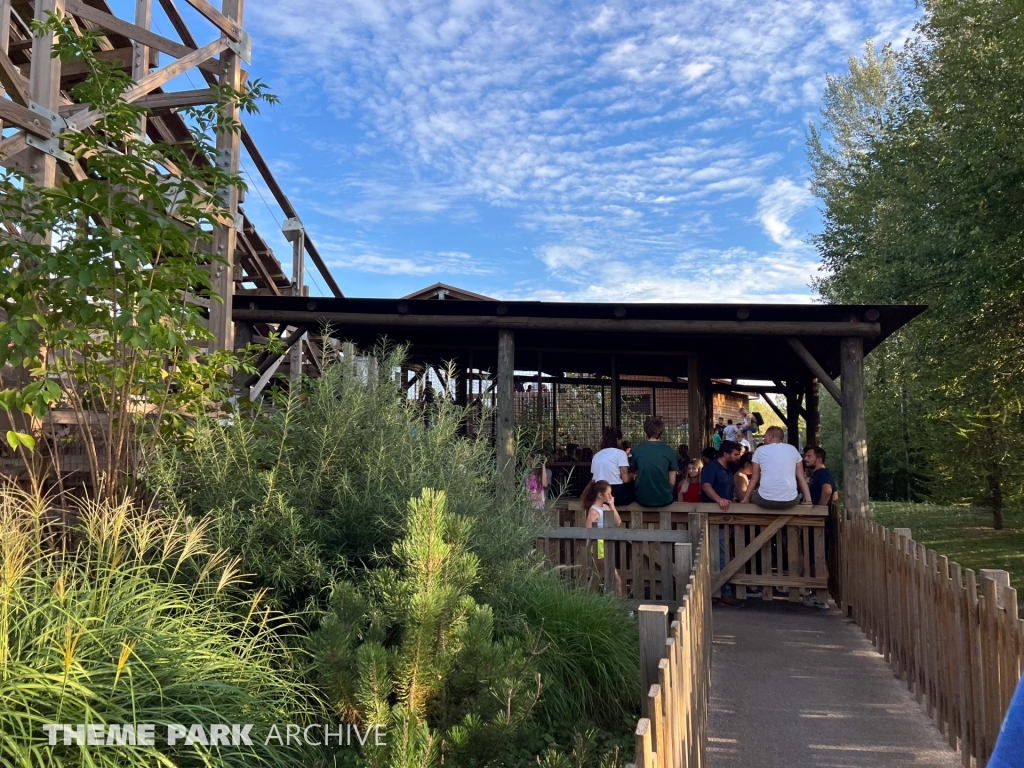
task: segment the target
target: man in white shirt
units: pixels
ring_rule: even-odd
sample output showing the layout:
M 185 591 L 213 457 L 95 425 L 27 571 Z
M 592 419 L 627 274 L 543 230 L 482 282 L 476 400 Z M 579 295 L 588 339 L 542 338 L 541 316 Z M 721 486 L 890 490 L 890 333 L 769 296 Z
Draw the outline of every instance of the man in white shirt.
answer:
M 810 493 L 804 472 L 803 458 L 796 447 L 783 442 L 784 434 L 780 427 L 772 426 L 765 431 L 765 443 L 757 448 L 753 456 L 753 474 L 742 501 L 747 504 L 751 501 L 761 507 L 769 509 L 788 509 L 800 504 L 811 505 Z M 798 494 L 798 489 L 804 500 Z

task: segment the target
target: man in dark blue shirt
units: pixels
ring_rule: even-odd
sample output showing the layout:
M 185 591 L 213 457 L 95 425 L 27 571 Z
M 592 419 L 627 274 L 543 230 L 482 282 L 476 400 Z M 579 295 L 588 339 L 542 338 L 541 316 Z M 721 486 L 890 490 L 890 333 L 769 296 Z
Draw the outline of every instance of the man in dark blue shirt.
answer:
M 735 485 L 733 469 L 738 462 L 742 453 L 742 447 L 734 441 L 724 440 L 722 444 L 717 459 L 705 465 L 701 474 L 702 503 L 717 503 L 723 511 L 727 511 L 735 493 Z
M 701 473 L 701 497 L 703 503 L 715 503 L 724 511 L 728 511 L 735 492 L 735 483 L 733 471 L 742 454 L 742 447 L 734 441 L 726 440 L 722 442 L 717 459 L 706 464 Z M 718 537 L 720 568 L 725 566 L 728 527 L 715 525 L 708 528 L 713 542 Z M 743 604 L 732 595 L 732 586 L 726 585 L 721 588 L 720 604 L 735 606 Z
M 813 505 L 828 506 L 831 502 L 837 490 L 836 483 L 830 471 L 825 465 L 826 453 L 824 449 L 819 446 L 808 446 L 804 452 L 803 460 L 805 468 L 811 476 L 809 480 L 810 501 Z

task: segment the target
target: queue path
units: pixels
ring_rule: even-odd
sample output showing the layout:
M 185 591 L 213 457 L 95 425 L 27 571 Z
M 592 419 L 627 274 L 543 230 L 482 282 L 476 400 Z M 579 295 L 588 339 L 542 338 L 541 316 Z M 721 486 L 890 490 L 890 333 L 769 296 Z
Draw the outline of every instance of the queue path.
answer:
M 742 608 L 715 606 L 713 614 L 713 651 L 708 768 L 861 768 L 919 766 L 954 768 L 961 760 L 914 698 L 854 624 L 837 611 L 810 608 L 788 602 L 747 600 Z

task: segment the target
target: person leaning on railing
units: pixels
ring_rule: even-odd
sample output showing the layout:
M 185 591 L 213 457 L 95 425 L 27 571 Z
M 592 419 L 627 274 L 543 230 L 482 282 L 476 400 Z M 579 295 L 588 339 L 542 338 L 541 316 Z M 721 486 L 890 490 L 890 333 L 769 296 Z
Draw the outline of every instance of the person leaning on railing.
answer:
M 738 462 L 742 452 L 740 447 L 737 443 L 727 440 L 722 443 L 718 457 L 704 466 L 701 475 L 702 503 L 716 503 L 723 512 L 727 512 L 731 505 L 735 487 L 733 469 Z M 732 596 L 732 586 L 726 585 L 721 588 L 720 602 L 725 605 L 741 605 L 740 601 Z M 719 537 L 719 565 L 721 569 L 725 566 L 727 544 L 725 534 Z
M 606 480 L 591 480 L 584 489 L 581 496 L 581 507 L 587 511 L 585 528 L 613 528 L 622 526 L 622 520 L 616 508 L 616 504 L 612 492 L 612 487 Z M 605 555 L 604 540 L 597 540 L 597 557 L 599 565 L 603 562 Z M 621 579 L 616 569 L 615 574 L 616 594 L 621 594 Z

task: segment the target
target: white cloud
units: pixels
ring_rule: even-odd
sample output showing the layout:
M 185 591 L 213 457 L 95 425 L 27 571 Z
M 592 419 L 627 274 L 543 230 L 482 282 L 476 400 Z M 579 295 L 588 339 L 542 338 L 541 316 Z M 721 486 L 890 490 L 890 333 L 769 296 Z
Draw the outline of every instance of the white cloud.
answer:
M 560 274 L 579 274 L 579 263 L 601 264 L 606 282 L 620 262 L 599 253 L 649 264 L 652 275 L 671 269 L 678 254 L 706 245 L 726 254 L 736 221 L 753 222 L 767 235 L 746 259 L 767 259 L 767 252 L 797 253 L 801 264 L 813 258 L 790 222 L 811 203 L 808 190 L 793 178 L 799 169 L 780 162 L 801 137 L 807 115 L 817 111 L 825 72 L 842 70 L 847 56 L 861 52 L 864 38 L 900 41 L 919 13 L 911 0 L 762 0 L 605 0 L 601 3 L 582 0 L 252 0 L 247 6 L 247 25 L 276 70 L 267 77 L 287 101 L 290 93 L 314 94 L 330 115 L 317 117 L 317 131 L 302 140 L 318 148 L 319 178 L 305 185 L 298 200 L 340 226 L 479 221 L 486 206 L 509 211 L 510 227 L 539 238 L 522 246 Z M 384 253 L 370 245 L 339 260 L 347 268 L 387 274 L 439 274 L 446 269 L 501 271 L 498 254 L 464 263 L 438 254 Z M 686 278 L 620 288 L 633 294 L 685 293 Z M 792 295 L 807 296 L 806 279 L 797 286 L 780 263 L 767 272 L 792 286 Z M 701 292 L 732 289 L 706 278 Z M 346 142 L 333 135 L 333 119 Z
M 757 216 L 766 234 L 778 245 L 790 249 L 800 248 L 804 243 L 802 238 L 794 233 L 788 221 L 797 214 L 814 204 L 814 199 L 806 183 L 798 184 L 788 178 L 777 178 L 761 195 Z

